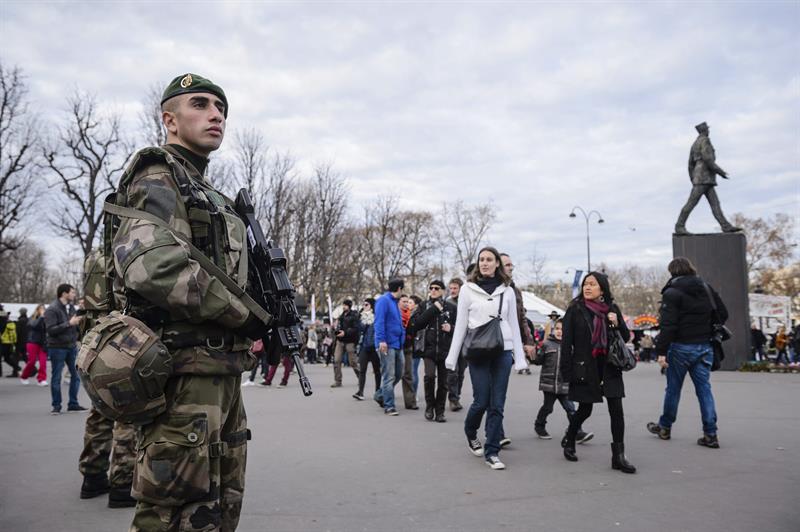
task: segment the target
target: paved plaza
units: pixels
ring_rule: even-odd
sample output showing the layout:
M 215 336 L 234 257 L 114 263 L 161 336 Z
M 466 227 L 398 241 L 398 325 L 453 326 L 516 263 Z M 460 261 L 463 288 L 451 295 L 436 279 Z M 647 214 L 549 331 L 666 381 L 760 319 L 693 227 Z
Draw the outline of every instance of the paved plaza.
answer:
M 658 417 L 665 382 L 654 364 L 643 364 L 626 376 L 626 442 L 628 458 L 640 469 L 635 476 L 610 470 L 610 428 L 605 405 L 598 405 L 585 428 L 597 434 L 591 442 L 578 446 L 579 463 L 564 461 L 557 437 L 565 428 L 567 420 L 557 404 L 548 426 L 554 440 L 538 440 L 531 423 L 541 402 L 537 367 L 532 376 L 511 375 L 505 426 L 514 443 L 500 455 L 508 469 L 496 472 L 468 452 L 463 432 L 464 411 L 448 414 L 447 424 L 425 422 L 422 411 L 401 410 L 398 417 L 386 417 L 373 401 L 356 402 L 351 396 L 355 390 L 353 372 L 345 369 L 344 388 L 331 389 L 332 369 L 317 365 L 307 368 L 316 393 L 310 398 L 302 397 L 294 375 L 287 389 L 252 387 L 243 389 L 253 439 L 249 447 L 246 493 L 239 531 L 527 531 L 540 530 L 581 531 L 794 532 L 800 529 L 800 418 L 796 405 L 800 392 L 800 375 L 716 372 L 712 379 L 719 417 L 721 450 L 702 449 L 694 442 L 700 434 L 699 409 L 688 379 L 671 441 L 660 441 L 645 431 L 645 423 Z M 49 388 L 22 387 L 16 379 L 0 379 L 0 529 L 7 531 L 124 531 L 132 521 L 133 509 L 110 510 L 105 499 L 80 500 L 77 460 L 81 448 L 85 414 L 49 415 Z M 471 395 L 467 376 L 465 405 Z M 81 390 L 81 403 L 90 404 Z

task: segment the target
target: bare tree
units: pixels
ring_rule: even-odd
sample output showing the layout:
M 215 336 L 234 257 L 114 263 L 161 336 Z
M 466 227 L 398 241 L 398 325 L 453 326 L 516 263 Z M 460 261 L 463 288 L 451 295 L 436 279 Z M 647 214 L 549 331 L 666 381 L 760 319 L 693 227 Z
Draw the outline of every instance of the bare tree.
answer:
M 783 213 L 777 213 L 771 218 L 749 218 L 740 213 L 734 213 L 732 222 L 743 229 L 747 237 L 747 247 L 746 251 L 748 271 L 751 275 L 751 279 L 756 277 L 760 271 L 772 268 L 782 268 L 791 262 L 796 250 L 796 243 L 793 237 L 795 220 L 790 216 Z
M 539 251 L 535 245 L 534 248 L 528 259 L 528 265 L 529 267 L 527 272 L 530 276 L 530 285 L 533 289 L 534 293 L 538 293 L 541 288 L 549 284 L 549 280 L 546 275 L 547 261 L 547 256 Z
M 0 259 L 7 252 L 18 249 L 25 237 L 17 231 L 18 225 L 31 205 L 35 193 L 34 180 L 39 154 L 39 131 L 38 122 L 29 109 L 27 96 L 28 90 L 23 73 L 18 67 L 8 69 L 0 61 Z
M 165 87 L 159 83 L 153 83 L 148 87 L 142 100 L 142 108 L 139 114 L 139 123 L 141 130 L 142 139 L 147 146 L 160 146 L 166 143 L 166 130 L 163 124 L 161 106 L 161 100 Z
M 99 236 L 103 215 L 102 204 L 107 194 L 114 190 L 133 147 L 122 137 L 119 114 L 113 113 L 103 114 L 98 111 L 96 99 L 91 95 L 77 91 L 68 98 L 68 117 L 55 139 L 43 148 L 44 166 L 51 174 L 63 193 L 56 196 L 57 208 L 49 218 L 50 223 L 57 232 L 74 240 L 79 244 L 84 257 L 89 254 Z
M 55 295 L 56 280 L 55 273 L 47 267 L 45 251 L 32 241 L 27 241 L 9 255 L 0 271 L 0 301 L 21 302 L 49 302 Z
M 626 315 L 633 316 L 644 314 L 658 314 L 659 305 L 661 300 L 661 290 L 670 277 L 665 267 L 642 267 L 631 263 L 618 268 L 614 268 L 601 264 L 600 269 L 608 276 L 611 289 L 615 300 Z
M 444 203 L 442 208 L 440 224 L 443 230 L 445 242 L 452 250 L 459 264 L 464 272 L 471 262 L 475 262 L 475 256 L 485 236 L 496 217 L 492 203 L 481 204 L 471 208 L 465 207 L 462 200 L 451 203 Z

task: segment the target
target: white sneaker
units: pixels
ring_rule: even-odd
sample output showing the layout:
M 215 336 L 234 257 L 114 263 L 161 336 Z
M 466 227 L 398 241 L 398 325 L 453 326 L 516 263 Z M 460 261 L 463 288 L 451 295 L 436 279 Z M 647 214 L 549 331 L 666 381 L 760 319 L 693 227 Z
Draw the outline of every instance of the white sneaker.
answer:
M 23 385 L 28 385 L 29 383 L 29 379 L 24 379 L 20 378 L 20 383 Z
M 501 470 L 505 469 L 505 464 L 501 461 L 497 455 L 494 455 L 487 457 L 486 462 L 489 467 L 495 470 Z
M 253 381 L 247 380 L 241 384 L 241 388 L 242 387 L 254 386 L 255 384 Z
M 479 439 L 477 438 L 470 440 L 468 437 L 468 447 L 470 451 L 473 455 L 479 457 L 484 455 L 484 449 Z
M 41 387 L 47 386 L 49 385 L 48 381 L 45 380 L 38 383 L 38 386 L 43 386 Z

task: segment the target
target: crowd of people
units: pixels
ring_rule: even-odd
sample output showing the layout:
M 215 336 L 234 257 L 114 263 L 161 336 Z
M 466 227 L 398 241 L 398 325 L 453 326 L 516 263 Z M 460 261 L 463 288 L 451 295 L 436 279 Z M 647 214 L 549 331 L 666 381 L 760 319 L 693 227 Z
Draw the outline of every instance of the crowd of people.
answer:
M 386 292 L 377 299 L 365 298 L 357 312 L 353 300 L 342 301 L 342 311 L 334 325 L 316 323 L 307 328 L 303 343 L 306 364 L 322 363 L 333 366 L 332 389 L 343 386 L 343 367 L 350 367 L 358 387 L 352 398 L 364 402 L 368 367 L 371 363 L 374 383 L 372 398 L 387 416 L 398 416 L 401 409 L 417 411 L 419 365 L 423 366 L 424 420 L 446 423 L 446 405 L 454 412 L 463 409 L 461 389 L 468 368 L 474 394 L 463 424 L 469 452 L 484 459 L 493 470 L 506 468 L 499 456 L 502 449 L 512 443 L 502 425 L 509 375 L 529 373 L 528 364 L 541 365 L 539 388 L 544 396 L 532 427 L 540 439 L 552 439 L 545 426 L 556 402 L 563 408 L 569 424 L 561 442 L 566 460 L 578 461 L 576 446 L 595 437 L 582 427 L 590 417 L 595 403 L 606 402 L 610 416 L 612 467 L 628 474 L 637 471 L 625 456 L 623 399 L 625 395 L 623 371 L 609 362 L 609 338 L 617 333 L 627 341 L 633 340 L 605 274 L 591 271 L 583 280 L 581 290 L 562 317 L 554 312 L 545 327 L 536 327 L 527 319 L 521 296 L 512 279 L 514 266 L 510 256 L 488 246 L 480 251 L 477 262 L 467 271 L 467 281 L 455 277 L 447 283 L 435 278 L 428 285 L 427 299 L 405 293 L 403 279 L 390 280 Z M 703 419 L 703 435 L 698 444 L 718 448 L 715 408 L 710 388 L 712 308 L 718 308 L 723 322 L 728 317 L 723 303 L 710 286 L 715 299 L 712 307 L 703 282 L 687 259 L 675 260 L 668 266 L 672 278 L 664 290 L 660 335 L 639 337 L 637 348 L 640 357 L 657 360 L 668 380 L 663 413 L 658 422 L 648 424 L 648 431 L 668 440 L 684 378 L 689 373 L 696 387 Z M 470 355 L 477 331 L 496 319 L 503 349 L 487 360 Z M 279 362 L 267 363 L 269 356 L 258 343 L 255 348 L 262 361 L 263 386 L 270 386 Z M 284 374 L 279 386 L 285 386 L 292 371 L 291 360 L 284 356 Z M 242 386 L 254 386 L 255 369 Z M 401 384 L 402 404 L 398 403 L 395 390 Z M 483 440 L 477 434 L 485 418 Z
M 661 439 L 669 439 L 685 375 L 690 375 L 695 386 L 703 420 L 703 435 L 698 444 L 718 448 L 715 404 L 709 383 L 713 352 L 708 339 L 713 320 L 724 322 L 728 314 L 720 297 L 699 277 L 688 259 L 674 259 L 669 267 L 670 281 L 663 291 L 659 334 L 634 337 L 627 327 L 605 274 L 590 271 L 563 317 L 554 312 L 543 328 L 528 321 L 520 292 L 512 280 L 514 265 L 510 256 L 486 246 L 466 273 L 467 279 L 431 280 L 426 300 L 406 293 L 403 279 L 392 279 L 381 297 L 364 299 L 357 308 L 352 300 L 343 300 L 340 314 L 333 324 L 313 323 L 304 329 L 301 353 L 306 364 L 333 366 L 332 388 L 342 388 L 345 367 L 351 368 L 358 389 L 351 397 L 364 402 L 370 364 L 373 384 L 372 397 L 388 417 L 400 415 L 395 389 L 401 383 L 403 409 L 418 411 L 419 365 L 423 366 L 424 420 L 447 423 L 446 406 L 454 413 L 463 409 L 461 389 L 468 369 L 474 393 L 463 424 L 469 452 L 484 459 L 493 470 L 506 468 L 498 455 L 511 442 L 502 425 L 509 375 L 530 373 L 529 364 L 541 365 L 539 388 L 544 396 L 532 427 L 540 439 L 552 439 L 545 426 L 556 402 L 564 409 L 569 425 L 561 440 L 565 459 L 577 462 L 576 445 L 591 440 L 595 435 L 582 429 L 591 416 L 594 404 L 606 401 L 611 421 L 612 468 L 628 473 L 637 471 L 624 455 L 624 371 L 609 362 L 609 338 L 618 332 L 626 341 L 633 340 L 640 360 L 657 359 L 668 379 L 662 416 L 646 428 Z M 66 366 L 70 377 L 67 411 L 84 411 L 77 398 L 80 379 L 75 369 L 81 312 L 73 286 L 59 285 L 56 298 L 49 306 L 37 305 L 30 319 L 23 307 L 14 322 L 0 306 L 0 341 L 2 358 L 12 369 L 11 375 L 25 385 L 35 376 L 40 387 L 50 385 L 53 415 L 62 411 L 61 378 Z M 259 340 L 251 348 L 260 361 L 241 386 L 254 386 L 256 374 L 261 367 L 262 386 L 271 386 L 280 372 L 278 387 L 285 387 L 294 371 L 292 357 L 272 351 Z M 797 329 L 789 333 L 781 326 L 772 339 L 777 363 L 797 360 Z M 498 351 L 489 358 L 471 354 L 480 340 L 478 331 L 497 320 Z M 753 324 L 753 352 L 757 359 L 766 357 L 767 337 Z M 47 383 L 47 361 L 51 363 L 51 381 Z M 485 417 L 483 442 L 478 434 Z
M 2 360 L 12 368 L 9 378 L 19 378 L 21 385 L 29 385 L 34 375 L 40 387 L 50 386 L 52 414 L 57 415 L 62 412 L 62 399 L 61 382 L 66 367 L 69 375 L 68 401 L 66 412 L 83 412 L 88 409 L 78 403 L 78 393 L 80 386 L 80 379 L 75 365 L 78 351 L 80 326 L 83 312 L 79 303 L 76 307 L 76 289 L 67 283 L 58 286 L 56 299 L 46 306 L 42 304 L 37 305 L 30 320 L 26 308 L 21 308 L 17 320 L 10 320 L 9 312 L 0 305 L 0 340 L 2 347 Z M 51 367 L 51 380 L 47 381 L 47 366 L 49 360 Z M 0 364 L 0 375 L 2 375 L 2 364 Z

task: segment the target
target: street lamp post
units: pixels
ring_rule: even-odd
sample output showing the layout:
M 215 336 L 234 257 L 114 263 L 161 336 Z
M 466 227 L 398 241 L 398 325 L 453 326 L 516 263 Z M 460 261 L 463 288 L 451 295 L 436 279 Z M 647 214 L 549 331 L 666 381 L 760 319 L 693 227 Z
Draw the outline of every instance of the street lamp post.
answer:
M 597 223 L 600 224 L 604 223 L 602 216 L 598 211 L 594 210 L 589 211 L 588 214 L 579 206 L 574 206 L 569 216 L 571 218 L 576 218 L 575 210 L 579 211 L 584 216 L 586 225 L 587 258 L 587 273 L 591 271 L 590 246 L 590 231 L 589 224 L 590 218 L 594 213 L 597 217 Z

